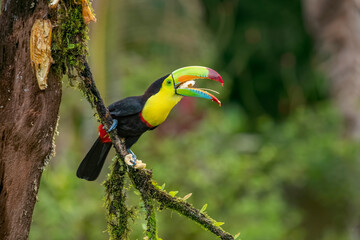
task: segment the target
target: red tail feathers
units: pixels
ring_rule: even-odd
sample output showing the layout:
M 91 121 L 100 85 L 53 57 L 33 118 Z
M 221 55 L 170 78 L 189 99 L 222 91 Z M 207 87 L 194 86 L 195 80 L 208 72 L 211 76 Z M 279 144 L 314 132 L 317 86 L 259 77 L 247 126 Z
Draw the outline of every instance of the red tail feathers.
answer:
M 105 130 L 104 128 L 103 130 L 103 126 L 101 123 L 98 128 L 100 136 L 101 142 L 103 143 L 107 143 L 111 142 L 111 141 L 108 134 Z

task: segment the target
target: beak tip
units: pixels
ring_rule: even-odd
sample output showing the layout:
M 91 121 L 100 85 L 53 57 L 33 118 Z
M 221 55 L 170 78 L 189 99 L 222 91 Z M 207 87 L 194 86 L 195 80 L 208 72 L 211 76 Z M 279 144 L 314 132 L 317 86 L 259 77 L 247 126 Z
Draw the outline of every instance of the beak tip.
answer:
M 222 85 L 222 86 L 224 85 L 223 80 L 220 74 L 219 74 L 214 70 L 210 68 L 207 68 L 209 72 L 208 74 L 208 78 L 209 78 L 216 81 L 220 82 Z
M 214 97 L 212 100 L 217 103 L 218 103 L 219 107 L 221 107 L 221 101 Z

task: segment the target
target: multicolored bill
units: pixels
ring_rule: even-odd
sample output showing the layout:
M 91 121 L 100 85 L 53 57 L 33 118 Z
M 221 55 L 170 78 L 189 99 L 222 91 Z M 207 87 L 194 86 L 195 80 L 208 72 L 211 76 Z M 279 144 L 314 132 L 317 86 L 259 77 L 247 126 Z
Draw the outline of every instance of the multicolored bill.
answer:
M 220 82 L 223 87 L 223 81 L 220 75 L 215 71 L 209 68 L 200 66 L 191 66 L 187 67 L 181 68 L 175 71 L 171 74 L 173 79 L 176 94 L 184 96 L 204 98 L 205 99 L 209 99 L 216 102 L 221 106 L 221 102 L 213 95 L 204 90 L 212 91 L 216 93 L 218 92 L 210 89 L 198 88 L 194 88 L 195 80 L 202 79 L 207 79 L 216 81 Z

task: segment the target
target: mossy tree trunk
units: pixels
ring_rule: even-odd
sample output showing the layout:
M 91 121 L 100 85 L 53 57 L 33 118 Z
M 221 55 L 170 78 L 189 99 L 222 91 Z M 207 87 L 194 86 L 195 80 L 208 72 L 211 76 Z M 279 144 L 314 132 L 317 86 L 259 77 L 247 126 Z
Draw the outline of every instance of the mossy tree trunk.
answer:
M 48 87 L 44 90 L 39 89 L 35 75 L 30 63 L 30 39 L 31 29 L 36 19 L 47 19 L 49 13 L 48 2 L 44 0 L 35 1 L 19 0 L 2 0 L 0 19 L 0 239 L 27 239 L 29 231 L 40 180 L 44 166 L 54 150 L 53 142 L 58 116 L 59 107 L 61 99 L 61 80 L 50 70 L 48 77 Z

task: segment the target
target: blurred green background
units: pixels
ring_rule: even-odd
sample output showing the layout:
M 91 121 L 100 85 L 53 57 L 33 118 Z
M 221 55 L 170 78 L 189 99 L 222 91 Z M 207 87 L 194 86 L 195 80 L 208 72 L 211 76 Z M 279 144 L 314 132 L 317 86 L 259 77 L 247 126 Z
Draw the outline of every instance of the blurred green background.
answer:
M 199 84 L 218 90 L 223 104 L 220 109 L 215 103 L 198 99 L 184 99 L 172 112 L 168 120 L 153 132 L 146 133 L 132 149 L 145 162 L 159 184 L 167 183 L 165 189 L 179 191 L 178 196 L 194 193 L 188 201 L 199 209 L 207 202 L 207 211 L 215 220 L 225 222 L 224 229 L 233 234 L 240 232 L 242 240 L 334 240 L 351 239 L 353 225 L 358 222 L 360 206 L 359 181 L 359 143 L 343 137 L 343 121 L 338 109 L 334 107 L 329 91 L 329 81 L 321 70 L 312 38 L 306 32 L 300 0 L 259 0 L 255 1 L 185 0 L 164 1 L 125 0 L 121 1 L 95 1 L 93 5 L 98 22 L 90 24 L 90 61 L 96 82 L 107 104 L 128 96 L 141 94 L 156 79 L 180 67 L 192 65 L 208 66 L 218 71 L 224 79 L 224 89 L 212 82 Z M 76 168 L 97 136 L 97 124 L 87 100 L 64 79 L 63 99 L 60 112 L 59 135 L 56 139 L 56 155 L 44 170 L 29 239 L 107 239 L 104 202 L 104 189 L 101 185 L 109 171 L 110 155 L 98 181 L 92 182 L 76 179 Z M 173 240 L 218 239 L 193 222 L 169 210 L 157 212 L 160 238 Z M 144 214 L 137 196 L 130 188 L 128 204 L 136 207 L 140 215 L 133 224 L 131 239 L 143 239 Z

